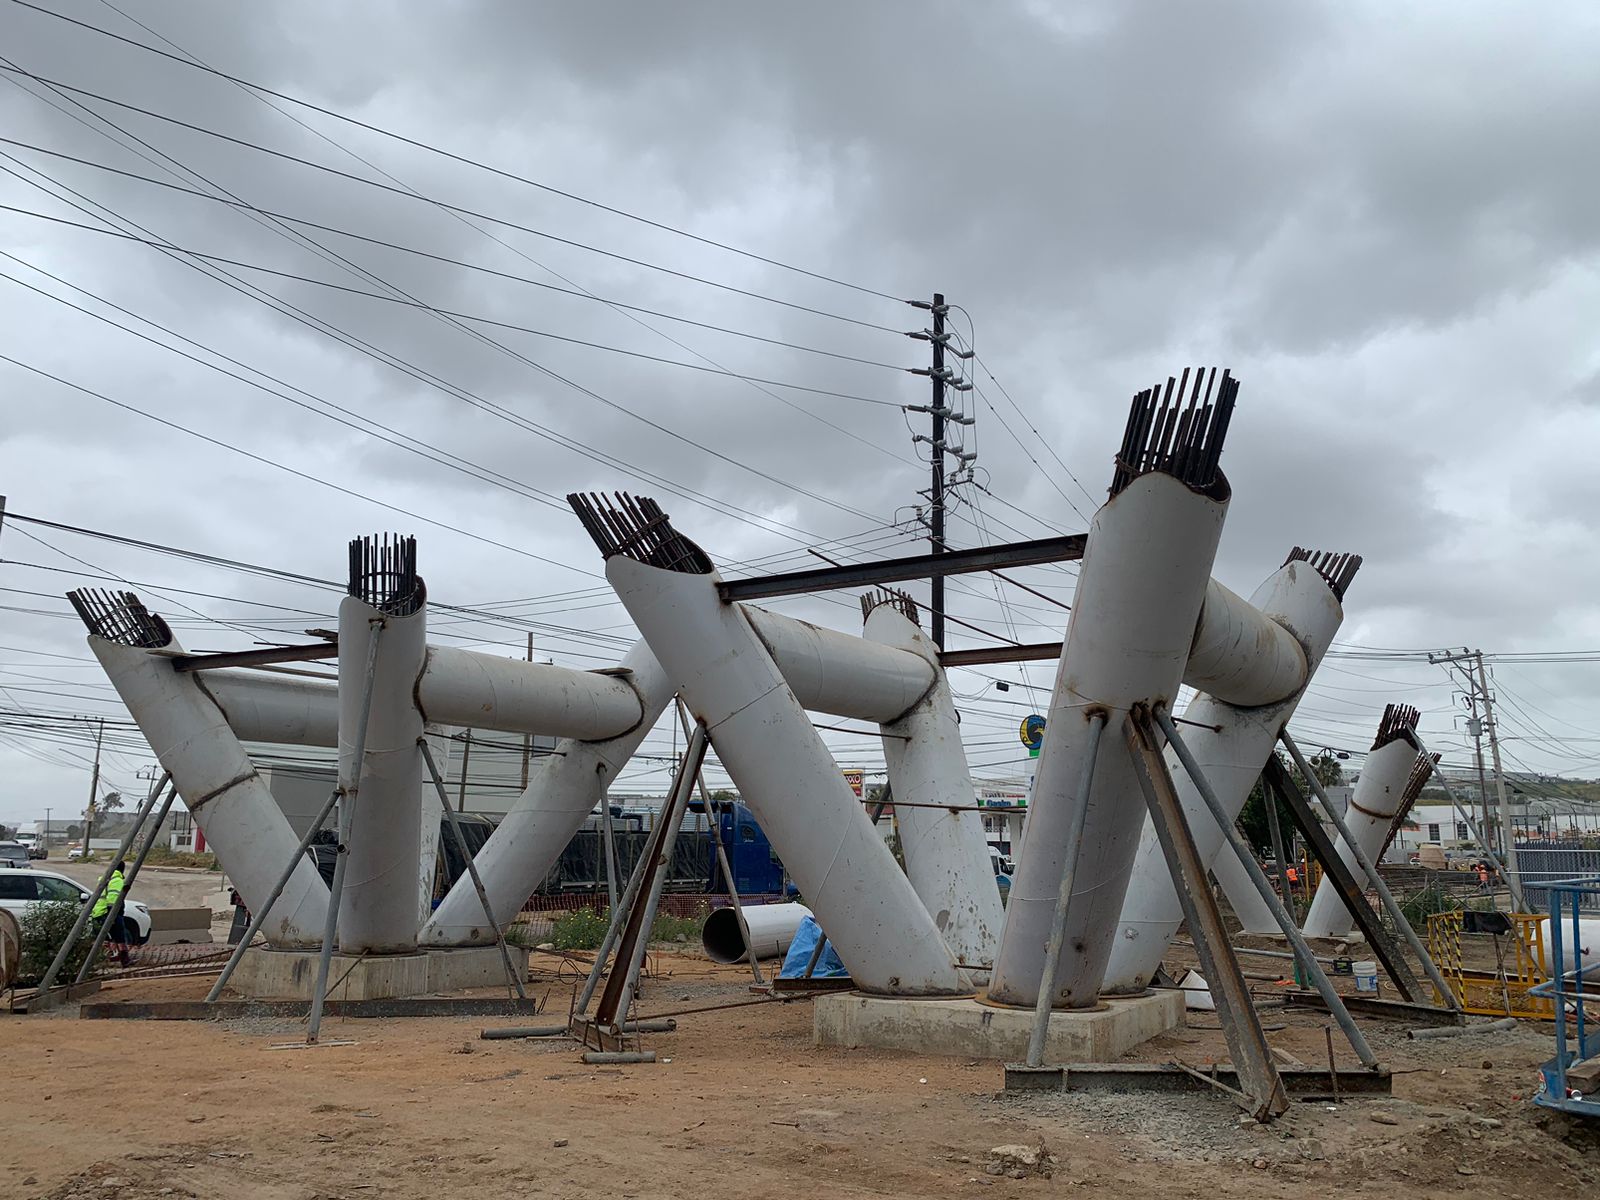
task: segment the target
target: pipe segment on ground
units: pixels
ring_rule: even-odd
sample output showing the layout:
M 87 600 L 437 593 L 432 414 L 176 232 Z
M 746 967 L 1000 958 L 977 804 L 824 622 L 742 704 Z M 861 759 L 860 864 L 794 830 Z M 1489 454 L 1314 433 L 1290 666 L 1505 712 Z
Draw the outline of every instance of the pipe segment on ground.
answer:
M 1375 861 L 1403 800 L 1406 786 L 1421 755 L 1416 745 L 1405 737 L 1397 737 L 1368 753 L 1344 816 L 1347 827 L 1369 859 Z M 1347 936 L 1355 922 L 1330 880 L 1321 880 L 1301 929 L 1307 938 L 1329 938 Z M 1336 851 L 1357 880 L 1367 880 L 1355 854 L 1341 834 L 1336 843 Z
M 795 903 L 744 906 L 742 912 L 749 930 L 748 943 L 739 920 L 739 913 L 731 907 L 718 908 L 709 914 L 702 927 L 702 947 L 708 958 L 717 963 L 730 964 L 747 961 L 752 946 L 757 959 L 781 958 L 786 954 L 804 919 L 813 914 L 805 905 Z
M 935 684 L 936 661 L 908 647 L 887 645 L 778 614 L 752 605 L 739 605 L 804 709 L 846 718 L 884 722 L 896 720 L 921 701 Z
M 1011 890 L 1006 927 L 989 994 L 996 1002 L 1032 1007 L 1038 999 L 1045 952 L 1068 854 L 1078 854 L 1077 874 L 1067 912 L 1065 951 L 1060 958 L 1051 1007 L 1080 1008 L 1096 1003 L 1146 812 L 1128 754 L 1118 751 L 1100 755 L 1088 798 L 1080 795 L 1080 763 L 1087 752 L 1097 712 L 1117 729 L 1133 703 L 1170 704 L 1175 700 L 1195 634 L 1227 508 L 1229 488 L 1219 471 L 1202 491 L 1159 469 L 1134 477 L 1096 513 L 1090 527 L 1048 717 L 1048 732 L 1039 763 L 1021 857 Z M 1080 845 L 1066 845 L 1075 806 L 1087 804 Z
M 606 576 L 696 718 L 706 725 L 713 747 L 860 988 L 870 992 L 897 995 L 953 995 L 971 991 L 932 920 L 861 805 L 747 616 L 718 596 L 719 574 L 692 542 L 668 532 L 695 553 L 672 568 L 653 566 L 614 552 L 606 561 Z
M 932 683 L 924 696 L 902 718 L 882 724 L 884 754 L 893 798 L 909 802 L 894 809 L 908 878 L 958 961 L 970 967 L 993 968 L 1005 917 L 981 814 L 973 809 L 975 791 L 965 755 L 958 716 L 943 670 L 937 667 L 937 648 L 918 626 L 892 603 L 881 603 L 872 608 L 864 623 L 867 641 L 898 647 L 923 657 L 933 671 Z M 986 982 L 987 970 L 973 973 L 976 983 Z
M 170 772 L 184 803 L 248 909 L 263 905 L 286 865 L 299 859 L 262 932 L 274 946 L 313 946 L 320 943 L 329 891 L 311 860 L 297 851 L 298 838 L 231 728 L 225 713 L 200 685 L 196 675 L 176 672 L 167 655 L 183 652 L 174 639 L 156 652 L 91 635 L 87 641 L 165 771 Z
M 619 679 L 635 693 L 640 718 L 632 727 L 614 737 L 591 742 L 568 737 L 534 762 L 528 785 L 474 859 L 497 918 L 510 923 L 588 817 L 603 803 L 608 788 L 664 711 L 675 691 L 649 647 L 641 640 L 623 658 Z M 480 945 L 494 942 L 494 931 L 485 923 L 482 906 L 468 875 L 462 874 L 423 928 L 418 940 L 427 945 Z
M 359 655 L 343 654 L 339 661 L 339 780 L 344 793 L 340 804 L 350 804 L 348 860 L 338 919 L 338 944 L 342 953 L 406 953 L 416 949 L 420 906 L 419 858 L 422 841 L 423 767 L 417 745 L 425 727 L 412 695 L 425 655 L 426 605 L 406 615 L 390 614 L 358 597 L 346 596 L 339 607 L 340 642 L 347 647 L 367 644 L 373 622 L 380 623 L 364 756 L 358 762 L 356 741 L 364 700 L 366 664 Z
M 1204 694 L 1194 696 L 1183 712 L 1185 740 L 1230 816 L 1236 818 L 1304 691 L 1304 684 L 1291 697 L 1262 707 L 1239 707 Z M 1116 935 L 1103 990 L 1121 994 L 1146 988 L 1183 919 L 1182 907 L 1153 827 L 1144 827 L 1127 893 L 1115 925 Z M 1304 653 L 1310 678 L 1344 619 L 1340 596 L 1309 562 L 1295 560 L 1280 568 L 1253 593 L 1249 603 L 1294 637 Z M 1248 930 L 1274 932 L 1277 925 L 1242 869 L 1224 852 L 1224 837 L 1192 782 L 1169 749 L 1168 763 L 1202 863 L 1210 866 Z

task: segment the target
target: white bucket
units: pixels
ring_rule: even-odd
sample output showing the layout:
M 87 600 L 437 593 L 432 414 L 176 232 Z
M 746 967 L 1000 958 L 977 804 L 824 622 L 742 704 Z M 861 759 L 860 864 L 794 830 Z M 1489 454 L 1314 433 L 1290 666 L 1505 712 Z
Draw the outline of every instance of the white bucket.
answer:
M 1377 971 L 1377 962 L 1369 960 L 1363 960 L 1352 963 L 1352 970 L 1356 991 L 1360 993 L 1376 994 L 1379 990 Z

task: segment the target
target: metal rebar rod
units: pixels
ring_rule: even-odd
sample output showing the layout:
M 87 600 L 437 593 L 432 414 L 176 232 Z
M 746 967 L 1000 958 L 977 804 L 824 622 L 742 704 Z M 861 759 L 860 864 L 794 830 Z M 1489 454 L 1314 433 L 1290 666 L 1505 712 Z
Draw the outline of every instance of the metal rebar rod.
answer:
M 48 992 L 91 918 L 92 909 L 102 896 L 109 882 L 111 872 L 108 868 L 96 884 L 89 899 L 85 902 L 71 930 L 57 952 L 39 985 L 39 993 Z M 123 860 L 142 824 L 155 804 L 158 796 L 171 780 L 170 772 L 164 771 L 156 787 L 142 804 L 122 842 L 116 857 L 111 865 Z M 86 837 L 84 849 L 87 855 L 89 843 Z
M 1280 740 L 1289 752 L 1303 776 L 1322 802 L 1327 816 L 1377 892 L 1381 902 L 1410 948 L 1417 957 L 1443 1002 L 1453 1009 L 1460 1009 L 1460 1002 L 1448 985 L 1372 860 L 1353 835 L 1342 814 L 1331 804 L 1318 779 L 1286 728 L 1280 732 Z
M 728 889 L 731 905 L 749 953 L 747 954 L 754 982 L 759 985 L 766 983 L 759 965 L 758 956 L 754 953 L 751 933 L 721 834 L 721 825 L 716 815 L 713 802 L 705 782 L 702 765 L 696 772 L 697 786 L 706 809 L 716 860 Z M 679 698 L 676 706 L 687 744 L 692 734 L 687 708 Z
M 314 838 L 321 829 L 340 795 L 339 789 L 335 787 L 299 842 L 294 853 L 258 911 L 252 914 L 251 920 L 219 976 L 205 997 L 207 1004 L 218 1000 L 249 946 L 265 924 L 273 907 L 295 872 Z
M 602 788 L 601 806 L 602 812 L 602 839 L 605 864 L 607 894 L 610 907 L 615 909 L 618 902 L 618 894 L 616 880 L 618 865 L 615 848 L 613 821 L 608 789 Z
M 369 621 L 370 637 L 364 673 L 363 700 L 356 735 L 353 759 L 353 778 L 341 788 L 336 856 L 323 937 L 308 1020 L 307 1044 L 315 1044 L 319 1035 L 333 950 L 337 935 L 338 915 L 349 854 L 348 841 L 351 836 L 361 774 L 363 769 L 373 693 L 379 643 L 384 624 L 380 618 Z
M 612 907 L 607 931 L 597 951 L 589 974 L 573 1008 L 574 1013 L 583 1014 L 605 969 L 607 960 L 617 940 L 622 925 L 642 885 L 643 879 L 648 868 L 649 853 L 641 853 L 635 864 L 619 903 Z
M 518 1000 L 527 998 L 519 975 L 513 966 L 504 933 L 494 914 L 490 900 L 474 860 L 474 856 L 465 838 L 458 815 L 450 806 L 445 784 L 425 738 L 418 738 L 418 744 L 421 755 L 437 791 L 452 834 L 463 856 L 465 864 L 482 906 L 485 918 L 494 934 L 507 978 L 509 990 L 513 990 Z
M 123 895 L 107 912 L 85 958 L 77 973 L 74 983 L 82 982 L 87 976 L 96 955 L 117 918 L 124 911 L 125 897 L 131 889 L 153 845 L 162 823 L 166 818 L 177 795 L 177 789 L 175 783 L 165 789 L 166 795 L 149 827 L 149 833 L 124 878 Z
M 1099 749 L 1107 719 L 1103 712 L 1090 717 L 1092 730 L 1085 754 L 1075 806 L 1064 843 L 1067 849 L 1060 886 L 1047 945 L 1025 1063 L 1031 1067 L 1041 1067 L 1055 991 L 1055 981 L 1065 937 L 1067 911 L 1075 882 L 1078 857 Z
M 1218 799 L 1208 779 L 1164 709 L 1155 709 L 1152 714 L 1162 730 L 1225 838 L 1296 953 L 1303 956 L 1303 965 L 1314 986 L 1364 1066 L 1375 1070 L 1378 1065 L 1377 1058 L 1303 936 L 1279 899 L 1253 855 L 1234 827 L 1234 823 Z
M 616 1007 L 616 1016 L 625 1022 L 631 1009 L 650 939 L 651 933 L 669 868 L 676 839 L 685 812 L 694 774 L 699 770 L 709 743 L 704 724 L 696 724 L 686 747 L 682 776 L 675 788 L 663 815 L 669 822 L 659 853 L 661 861 L 654 873 L 623 984 L 620 1001 Z
M 1456 813 L 1467 827 L 1487 858 L 1507 883 L 1518 911 L 1527 911 L 1520 885 L 1520 879 L 1514 880 L 1503 861 L 1490 846 L 1481 829 L 1446 778 L 1438 760 L 1432 758 L 1419 736 L 1413 734 L 1421 753 L 1428 756 L 1432 762 L 1432 775 L 1448 796 Z

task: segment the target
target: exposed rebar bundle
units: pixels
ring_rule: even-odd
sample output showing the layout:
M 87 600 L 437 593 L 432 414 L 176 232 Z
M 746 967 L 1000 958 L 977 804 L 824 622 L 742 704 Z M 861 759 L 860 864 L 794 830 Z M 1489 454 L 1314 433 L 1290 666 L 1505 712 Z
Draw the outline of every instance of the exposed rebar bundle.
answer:
M 893 607 L 914 624 L 920 625 L 918 604 L 909 594 L 901 590 L 889 587 L 883 587 L 879 589 L 871 589 L 861 595 L 860 600 L 863 620 L 870 616 L 873 610 L 885 604 Z
M 418 612 L 425 600 L 425 584 L 417 574 L 416 538 L 412 536 L 384 535 L 353 539 L 349 544 L 349 569 L 347 594 L 391 616 L 408 616 Z
M 1108 494 L 1116 497 L 1133 479 L 1151 472 L 1165 473 L 1202 492 L 1213 488 L 1218 478 L 1218 462 L 1237 397 L 1238 382 L 1224 369 L 1219 382 L 1216 369 L 1184 369 L 1181 379 L 1168 378 L 1164 390 L 1159 384 L 1133 396 L 1123 444 L 1116 458 L 1116 469 Z
M 1363 561 L 1360 555 L 1345 553 L 1341 554 L 1327 551 L 1311 551 L 1297 546 L 1293 548 L 1284 565 L 1298 561 L 1307 562 L 1324 580 L 1342 602 L 1349 585 L 1353 580 Z
M 572 493 L 567 496 L 568 502 L 605 558 L 622 555 L 636 561 L 665 570 L 694 574 L 709 574 L 713 569 L 713 563 L 700 547 L 672 527 L 668 516 L 653 499 L 616 492 L 614 504 L 599 493 Z
M 101 589 L 84 588 L 68 592 L 67 597 L 91 634 L 124 646 L 152 649 L 166 646 L 172 642 L 173 635 L 166 622 L 159 616 L 148 611 L 134 592 L 112 592 Z
M 1419 710 L 1412 706 L 1392 704 L 1386 706 L 1371 750 L 1376 750 L 1389 743 L 1402 738 L 1415 744 L 1415 732 L 1420 716 Z
M 1418 798 L 1431 777 L 1441 757 L 1438 753 L 1420 755 L 1405 785 L 1402 795 L 1402 803 L 1399 819 L 1403 819 Z

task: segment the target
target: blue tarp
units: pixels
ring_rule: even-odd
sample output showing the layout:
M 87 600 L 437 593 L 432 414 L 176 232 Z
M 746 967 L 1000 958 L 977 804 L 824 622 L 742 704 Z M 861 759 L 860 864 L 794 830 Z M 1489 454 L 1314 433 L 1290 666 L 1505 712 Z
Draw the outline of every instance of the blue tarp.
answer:
M 825 939 L 820 926 L 812 916 L 805 916 L 787 952 L 779 978 L 799 978 L 805 976 L 806 968 L 819 941 Z M 847 977 L 848 972 L 834 950 L 828 942 L 810 976 L 814 978 Z

